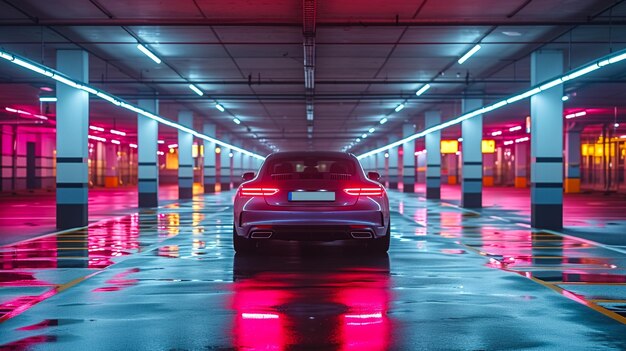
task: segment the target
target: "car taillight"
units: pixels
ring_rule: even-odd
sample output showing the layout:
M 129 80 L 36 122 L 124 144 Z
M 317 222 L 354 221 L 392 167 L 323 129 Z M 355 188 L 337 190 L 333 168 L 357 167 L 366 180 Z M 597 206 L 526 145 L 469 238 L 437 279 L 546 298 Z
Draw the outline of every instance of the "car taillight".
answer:
M 275 188 L 253 188 L 243 187 L 245 188 L 241 188 L 240 193 L 243 196 L 268 196 L 275 195 L 279 190 Z
M 351 195 L 358 196 L 356 195 L 365 196 L 382 196 L 384 191 L 382 188 L 347 188 L 343 190 L 349 195 Z

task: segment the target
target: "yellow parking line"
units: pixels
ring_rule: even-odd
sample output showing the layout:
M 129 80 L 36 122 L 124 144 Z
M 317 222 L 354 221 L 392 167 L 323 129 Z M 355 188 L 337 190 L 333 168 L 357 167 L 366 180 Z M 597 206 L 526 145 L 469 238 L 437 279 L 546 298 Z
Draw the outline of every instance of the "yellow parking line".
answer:
M 609 310 L 603 307 L 598 305 L 590 300 L 585 300 L 585 299 L 572 296 L 568 295 L 570 292 L 557 286 L 550 283 L 545 282 L 539 279 L 532 277 L 528 277 L 537 283 L 542 285 L 553 290 L 562 295 L 572 300 L 590 308 L 598 312 L 623 324 L 626 324 L 626 317 L 622 316 L 615 312 Z
M 77 278 L 67 283 L 59 285 L 52 289 L 47 291 L 40 295 L 39 294 L 40 299 L 36 299 L 31 303 L 25 304 L 1 316 L 0 317 L 0 324 L 6 321 L 23 313 L 31 308 L 37 304 L 50 298 L 94 276 L 104 271 L 102 270 L 100 271 L 94 272 L 85 276 Z

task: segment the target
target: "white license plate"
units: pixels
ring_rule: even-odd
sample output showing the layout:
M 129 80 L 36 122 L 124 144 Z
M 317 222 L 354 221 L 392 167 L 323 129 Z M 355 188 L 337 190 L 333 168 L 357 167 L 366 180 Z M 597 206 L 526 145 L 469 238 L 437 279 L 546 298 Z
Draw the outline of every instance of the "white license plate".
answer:
M 335 192 L 319 191 L 312 192 L 300 191 L 295 192 L 289 192 L 289 201 L 335 201 Z

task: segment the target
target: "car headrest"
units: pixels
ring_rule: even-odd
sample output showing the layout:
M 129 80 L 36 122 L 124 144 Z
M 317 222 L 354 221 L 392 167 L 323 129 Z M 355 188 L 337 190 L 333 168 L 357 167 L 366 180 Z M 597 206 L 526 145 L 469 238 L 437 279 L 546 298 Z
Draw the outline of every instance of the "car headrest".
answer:
M 336 162 L 332 164 L 330 168 L 330 173 L 348 174 L 348 167 L 344 164 Z
M 293 172 L 293 167 L 291 163 L 285 162 L 287 163 L 282 163 L 275 166 L 275 169 L 274 174 L 291 173 Z

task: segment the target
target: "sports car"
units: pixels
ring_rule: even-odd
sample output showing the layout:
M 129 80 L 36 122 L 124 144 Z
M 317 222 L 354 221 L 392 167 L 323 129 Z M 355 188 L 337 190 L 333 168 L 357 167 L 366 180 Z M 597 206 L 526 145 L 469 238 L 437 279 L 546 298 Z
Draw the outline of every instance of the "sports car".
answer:
M 257 173 L 248 172 L 243 175 L 244 182 L 238 188 L 234 200 L 234 218 L 233 235 L 234 251 L 241 253 L 249 253 L 255 251 L 260 241 L 282 240 L 309 241 L 357 240 L 366 243 L 371 250 L 377 252 L 387 252 L 390 244 L 390 219 L 389 202 L 385 188 L 378 182 L 380 175 L 375 172 L 370 172 L 366 175 L 357 158 L 353 154 L 338 152 L 307 152 L 279 152 L 271 154 L 267 157 Z

